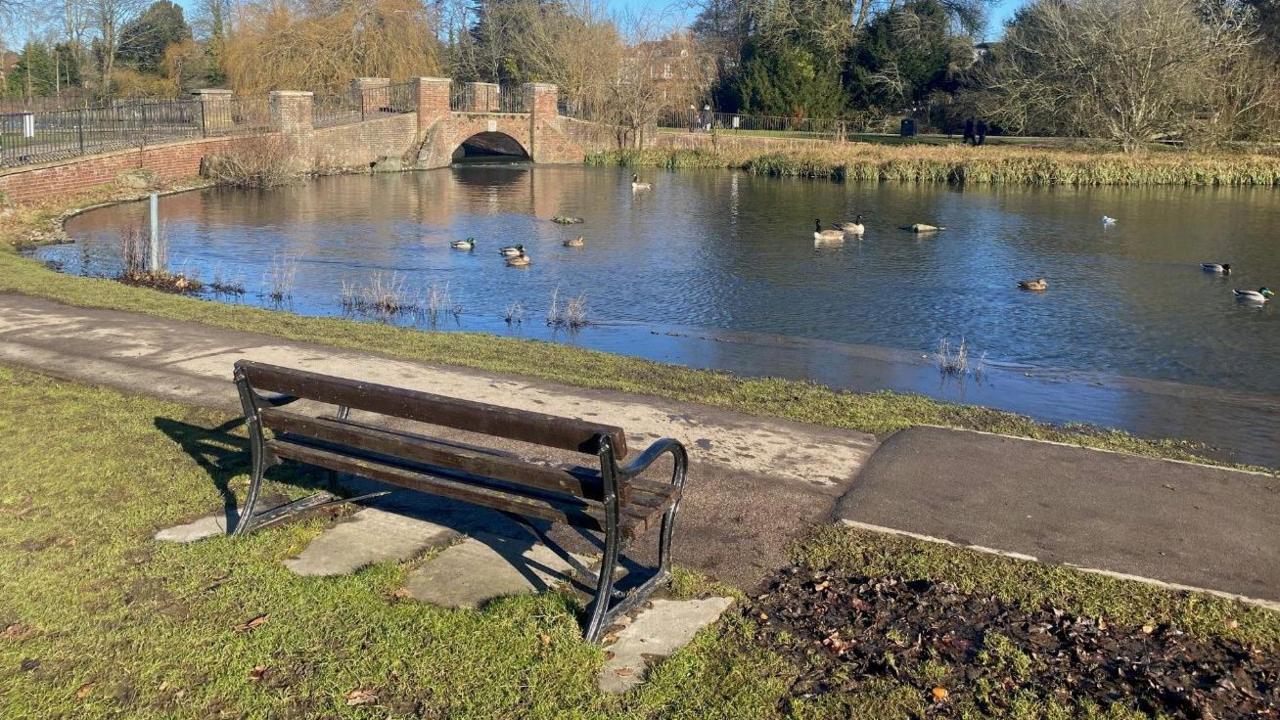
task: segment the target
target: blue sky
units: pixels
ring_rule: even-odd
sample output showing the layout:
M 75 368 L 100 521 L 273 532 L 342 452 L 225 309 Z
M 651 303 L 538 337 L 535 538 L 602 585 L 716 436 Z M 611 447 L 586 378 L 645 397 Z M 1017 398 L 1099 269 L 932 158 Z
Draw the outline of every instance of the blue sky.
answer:
M 995 0 L 991 14 L 988 28 L 985 39 L 993 39 L 999 36 L 1003 22 L 1026 0 Z M 653 4 L 652 0 L 609 0 L 611 5 L 618 8 L 625 8 L 637 10 Z M 19 44 L 24 33 L 19 29 L 11 29 L 3 34 L 5 39 L 12 45 Z M 190 13 L 193 0 L 175 0 Z M 676 0 L 677 4 L 683 8 L 693 4 Z M 685 10 L 686 14 L 691 17 L 694 10 Z

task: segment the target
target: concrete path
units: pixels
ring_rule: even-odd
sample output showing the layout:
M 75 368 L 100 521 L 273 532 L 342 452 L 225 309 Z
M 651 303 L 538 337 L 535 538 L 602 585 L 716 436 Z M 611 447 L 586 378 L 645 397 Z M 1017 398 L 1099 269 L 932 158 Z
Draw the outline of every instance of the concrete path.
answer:
M 1033 557 L 1039 560 L 1161 580 L 1172 584 L 1211 589 L 1265 601 L 1280 601 L 1280 478 L 975 432 L 919 426 L 889 437 L 864 469 L 856 486 L 839 502 L 838 517 L 864 527 L 887 528 Z
M 747 416 L 713 408 L 615 392 L 594 391 L 461 369 L 433 366 L 380 356 L 131 313 L 73 307 L 20 295 L 0 295 L 0 362 L 18 363 L 65 377 L 228 409 L 239 408 L 230 379 L 233 361 L 246 358 L 548 413 L 592 419 L 623 426 L 637 449 L 662 436 L 676 437 L 688 445 L 693 461 L 676 535 L 676 561 L 742 587 L 751 587 L 782 561 L 787 541 L 813 523 L 829 520 L 835 504 L 877 445 L 873 435 Z

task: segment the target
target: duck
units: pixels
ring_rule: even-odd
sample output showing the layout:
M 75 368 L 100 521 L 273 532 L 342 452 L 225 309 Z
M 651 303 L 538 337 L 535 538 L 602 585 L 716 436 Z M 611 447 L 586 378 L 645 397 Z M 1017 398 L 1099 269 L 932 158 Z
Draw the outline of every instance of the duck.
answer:
M 524 245 L 517 245 L 499 248 L 499 253 L 505 257 L 512 257 L 522 255 L 524 254 Z
M 814 238 L 815 242 L 826 242 L 839 241 L 843 240 L 845 234 L 843 230 L 833 229 L 823 230 L 820 219 L 815 219 L 815 225 Z
M 631 186 L 633 191 L 637 191 L 652 190 L 652 184 L 647 182 L 639 182 L 639 178 L 638 174 L 633 174 Z
M 451 242 L 450 244 L 453 249 L 462 250 L 473 250 L 476 244 L 476 241 L 474 237 L 468 237 L 468 238 Z
M 1266 303 L 1275 293 L 1267 287 L 1262 287 L 1257 290 L 1246 290 L 1234 289 L 1233 291 L 1237 301 L 1258 304 Z
M 837 223 L 835 227 L 850 235 L 862 236 L 865 232 L 865 227 L 863 223 L 863 216 L 859 213 L 852 222 Z
M 1201 267 L 1204 272 L 1225 275 L 1229 275 L 1231 271 L 1231 264 L 1206 263 L 1202 263 Z
M 530 257 L 522 250 L 519 253 L 513 256 L 507 257 L 506 264 L 511 267 L 524 267 L 530 265 L 531 261 Z
M 1040 292 L 1047 290 L 1047 280 L 1044 278 L 1036 278 L 1038 279 L 1022 280 L 1017 283 L 1018 287 L 1023 290 Z
M 585 246 L 585 240 L 583 236 L 580 235 L 575 238 L 567 239 L 563 241 L 563 246 L 566 247 L 577 248 Z
M 1117 219 L 1108 216 L 1104 214 L 1102 217 L 1102 222 L 1104 226 L 1111 226 L 1117 224 Z
M 902 226 L 900 229 L 911 232 L 918 233 L 925 233 L 941 231 L 947 229 L 942 226 L 936 226 L 920 223 L 916 223 L 908 226 Z

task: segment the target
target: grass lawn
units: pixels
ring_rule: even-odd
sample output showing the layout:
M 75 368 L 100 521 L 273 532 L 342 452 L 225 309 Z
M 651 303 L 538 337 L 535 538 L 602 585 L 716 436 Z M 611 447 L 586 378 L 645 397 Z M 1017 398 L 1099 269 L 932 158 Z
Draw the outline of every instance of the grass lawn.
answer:
M 755 620 L 733 612 L 658 669 L 647 686 L 618 698 L 597 693 L 594 677 L 604 651 L 581 642 L 573 601 L 559 593 L 499 600 L 480 611 L 451 611 L 395 597 L 406 572 L 422 561 L 378 564 L 346 578 L 296 577 L 281 564 L 320 532 L 323 520 L 302 521 L 240 539 L 216 538 L 185 546 L 156 543 L 153 532 L 221 508 L 227 488 L 242 497 L 246 482 L 243 434 L 225 414 L 0 367 L 0 619 L 0 718 L 290 718 L 371 717 L 525 718 L 576 717 L 670 718 L 867 717 L 906 717 L 932 702 L 906 684 L 878 678 L 832 698 L 791 697 L 790 690 L 807 668 L 760 641 Z M 1116 623 L 1169 622 L 1198 637 L 1232 638 L 1270 648 L 1280 647 L 1280 614 L 1206 596 L 1191 595 L 951 548 L 833 528 L 817 532 L 794 551 L 799 562 L 840 572 L 929 578 L 959 583 L 1030 606 L 1044 603 Z M 995 713 L 975 706 L 969 717 L 1134 717 L 1128 710 L 1067 702 Z M 707 585 L 693 574 L 681 573 L 680 593 L 695 594 Z M 377 696 L 374 704 L 349 706 L 347 696 L 358 689 Z M 306 492 L 296 483 L 272 485 L 290 494 Z M 243 626 L 264 614 L 269 618 L 251 629 Z
M 125 196 L 106 190 L 51 205 L 20 207 L 0 228 L 0 292 L 21 293 L 79 306 L 123 310 L 365 351 L 373 350 L 390 356 L 535 378 L 584 387 L 640 393 L 745 412 L 885 435 L 921 423 L 980 430 L 1174 459 L 1207 461 L 1199 445 L 1175 439 L 1142 439 L 1121 431 L 1080 426 L 1051 426 L 1010 412 L 940 402 L 923 396 L 890 392 L 858 393 L 837 391 L 817 383 L 771 378 L 746 378 L 550 343 L 473 333 L 438 333 L 342 319 L 311 317 L 183 297 L 129 286 L 109 280 L 84 278 L 60 274 L 18 254 L 15 247 L 56 238 L 64 211 Z

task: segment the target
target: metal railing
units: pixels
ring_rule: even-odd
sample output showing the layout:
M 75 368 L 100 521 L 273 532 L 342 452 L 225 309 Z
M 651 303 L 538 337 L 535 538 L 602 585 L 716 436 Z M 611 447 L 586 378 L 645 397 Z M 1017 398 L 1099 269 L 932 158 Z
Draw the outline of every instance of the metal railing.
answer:
M 385 115 L 402 114 L 416 111 L 416 85 L 412 83 L 402 83 L 376 88 L 363 89 L 361 106 L 364 111 L 364 119 L 378 115 Z
M 530 111 L 526 105 L 523 86 L 517 85 L 496 85 L 484 83 L 466 83 L 454 82 L 451 87 L 450 98 L 450 107 L 451 111 L 485 113 L 524 113 Z
M 862 118 L 810 118 L 720 113 L 691 109 L 683 111 L 669 111 L 659 116 L 657 125 L 661 128 L 675 128 L 698 132 L 714 131 L 718 132 L 832 139 L 863 131 L 866 120 Z
M 313 127 L 321 128 L 357 122 L 363 119 L 363 102 L 355 100 L 350 92 L 341 94 L 329 95 L 316 94 L 313 98 L 312 123 Z

